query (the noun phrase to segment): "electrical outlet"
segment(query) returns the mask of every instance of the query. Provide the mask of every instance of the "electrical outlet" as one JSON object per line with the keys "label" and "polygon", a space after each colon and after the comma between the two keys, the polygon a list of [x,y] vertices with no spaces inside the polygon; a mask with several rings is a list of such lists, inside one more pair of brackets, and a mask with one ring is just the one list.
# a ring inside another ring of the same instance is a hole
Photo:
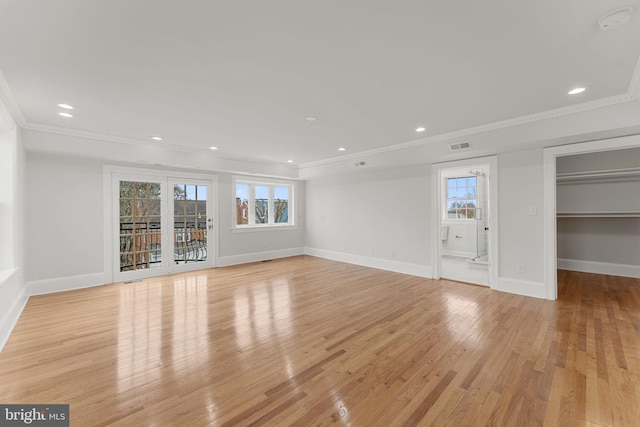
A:
{"label": "electrical outlet", "polygon": [[526,265],[522,264],[518,265],[518,273],[521,273],[522,274],[526,272]]}

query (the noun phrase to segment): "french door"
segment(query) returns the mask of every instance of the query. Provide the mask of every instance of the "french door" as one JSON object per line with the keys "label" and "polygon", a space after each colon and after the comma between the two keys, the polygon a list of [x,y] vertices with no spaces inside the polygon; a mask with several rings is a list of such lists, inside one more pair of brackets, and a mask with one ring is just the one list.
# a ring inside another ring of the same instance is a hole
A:
{"label": "french door", "polygon": [[211,204],[212,196],[212,186],[205,181],[178,179],[169,179],[169,185],[172,196],[170,201],[169,220],[172,244],[172,258],[171,263],[174,270],[188,270],[212,267],[211,244],[210,234],[213,230],[213,221]]}
{"label": "french door", "polygon": [[112,179],[113,221],[114,252],[113,263],[114,281],[126,281],[166,274],[214,267],[213,240],[213,181],[180,177],[113,174]]}

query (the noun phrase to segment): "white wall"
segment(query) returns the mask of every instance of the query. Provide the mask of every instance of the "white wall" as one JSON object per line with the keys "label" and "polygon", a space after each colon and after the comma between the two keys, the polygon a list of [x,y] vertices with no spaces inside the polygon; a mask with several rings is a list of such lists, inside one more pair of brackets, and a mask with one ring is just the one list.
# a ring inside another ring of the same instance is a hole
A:
{"label": "white wall", "polygon": [[[27,225],[26,244],[28,257],[27,280],[32,288],[40,292],[59,290],[66,283],[74,287],[80,287],[104,283],[103,186],[103,166],[109,162],[90,158],[32,151],[27,154],[26,178],[28,190],[26,221]],[[231,184],[232,174],[219,173],[218,224],[220,266],[299,254],[304,252],[304,183],[296,183],[297,216],[298,225],[295,229],[235,232],[231,230],[231,215],[233,198]]]}
{"label": "white wall", "polygon": [[103,272],[103,204],[102,187],[103,177],[102,166],[99,161],[84,158],[31,152],[27,153],[26,182],[28,193],[26,204],[26,223],[27,281],[69,277]]}
{"label": "white wall", "polygon": [[[307,181],[307,245],[311,254],[357,263],[391,269],[398,266],[389,263],[393,250],[396,261],[427,267],[430,271],[432,264],[431,242],[433,238],[430,226],[432,211],[431,201],[430,166],[425,166],[369,172]],[[542,149],[502,154],[498,158],[499,225],[499,265],[497,290],[546,298],[544,283],[542,195],[543,180]],[[530,215],[530,208],[534,208],[537,215]],[[519,272],[521,264],[526,271]]]}
{"label": "white wall", "polygon": [[13,268],[14,264],[14,202],[15,194],[14,189],[16,178],[16,129],[0,133],[0,270]]}
{"label": "white wall", "polygon": [[220,246],[219,251],[220,265],[227,265],[273,258],[283,256],[302,254],[304,250],[305,242],[305,183],[301,181],[295,182],[294,196],[295,200],[295,228],[238,230],[231,227],[235,218],[232,214],[235,203],[235,195],[232,183],[233,176],[229,174],[219,174],[219,238]]}
{"label": "white wall", "polygon": [[558,229],[557,233],[558,239],[558,258],[566,260],[593,261],[600,263],[607,263],[634,266],[640,266],[640,218],[560,218],[558,222]]}
{"label": "white wall", "polygon": [[584,172],[602,170],[610,170],[626,168],[635,168],[640,167],[640,148],[629,148],[609,151],[579,154],[558,157],[556,161],[558,174],[563,173],[569,173]]}
{"label": "white wall", "polygon": [[415,274],[430,276],[432,260],[431,247],[431,201],[430,166],[424,165],[398,169],[375,171],[363,171],[357,174],[311,180],[306,183],[307,234],[306,239],[308,253],[335,259]]}
{"label": "white wall", "polygon": [[[546,298],[544,283],[544,259],[543,255],[544,245],[543,220],[543,154],[542,149],[529,150],[502,154],[498,156],[499,179],[498,183],[499,201],[499,280],[498,289]],[[524,266],[525,273],[519,271],[519,266]],[[535,210],[535,215],[531,215],[531,209]]]}
{"label": "white wall", "polygon": [[20,132],[14,127],[10,130],[6,130],[0,134],[0,350],[3,348],[28,299],[26,288],[24,284],[23,221],[24,203],[23,205],[24,184],[22,171],[24,167],[24,154],[21,141]]}
{"label": "white wall", "polygon": [[594,182],[574,183],[568,184],[564,183],[557,186],[557,210],[559,213],[568,212],[640,212],[640,178],[632,181]]}

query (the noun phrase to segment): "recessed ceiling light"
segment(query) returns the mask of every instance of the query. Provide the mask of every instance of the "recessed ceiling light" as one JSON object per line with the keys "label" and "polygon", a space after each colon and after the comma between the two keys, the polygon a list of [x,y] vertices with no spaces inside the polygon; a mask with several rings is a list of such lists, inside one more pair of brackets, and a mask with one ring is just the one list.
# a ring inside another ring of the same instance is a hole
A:
{"label": "recessed ceiling light", "polygon": [[568,94],[573,95],[581,93],[585,91],[587,89],[583,87],[577,87],[568,92]]}
{"label": "recessed ceiling light", "polygon": [[59,112],[58,114],[63,117],[70,118],[74,117],[73,116],[72,114],[64,112]]}
{"label": "recessed ceiling light", "polygon": [[210,150],[218,150],[218,147],[214,146],[210,146],[210,148],[209,146]]}
{"label": "recessed ceiling light", "polygon": [[418,127],[417,129],[416,127],[416,132],[422,132],[426,131],[426,128],[424,127]]}
{"label": "recessed ceiling light", "polygon": [[308,116],[307,118],[306,116],[306,121],[313,122],[317,121],[317,117],[313,116]]}
{"label": "recessed ceiling light", "polygon": [[287,163],[293,163],[293,160],[287,160]]}
{"label": "recessed ceiling light", "polygon": [[64,109],[66,109],[70,110],[74,109],[74,107],[68,104],[60,103],[62,104],[58,104],[58,106]]}
{"label": "recessed ceiling light", "polygon": [[340,147],[336,150],[341,151],[346,151],[346,148],[344,147]]}
{"label": "recessed ceiling light", "polygon": [[153,136],[150,138],[156,141],[160,141],[164,138],[157,136]]}

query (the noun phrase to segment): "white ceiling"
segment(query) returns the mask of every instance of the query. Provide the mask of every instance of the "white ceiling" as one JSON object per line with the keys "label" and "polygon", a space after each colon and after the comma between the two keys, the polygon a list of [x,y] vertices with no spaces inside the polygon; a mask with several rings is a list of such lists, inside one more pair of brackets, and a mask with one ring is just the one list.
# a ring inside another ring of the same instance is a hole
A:
{"label": "white ceiling", "polygon": [[[0,0],[0,69],[29,126],[69,133],[82,131],[151,145],[152,134],[165,138],[159,145],[188,147],[196,152],[217,146],[216,156],[284,163],[290,158],[298,165],[308,165],[347,155],[420,141],[461,130],[564,108],[628,93],[640,55],[640,0],[540,0],[527,2],[506,0],[435,2],[423,1],[282,1],[56,0]],[[615,30],[601,31],[596,23],[602,15],[626,5],[635,8],[630,22]],[[73,119],[59,117],[58,102],[75,106]],[[566,92],[579,85],[589,89],[580,95],[570,96]],[[424,135],[414,132],[419,125],[428,128]],[[314,123],[304,120],[308,116],[318,117]],[[335,150],[342,146],[349,148],[341,154]]]}

